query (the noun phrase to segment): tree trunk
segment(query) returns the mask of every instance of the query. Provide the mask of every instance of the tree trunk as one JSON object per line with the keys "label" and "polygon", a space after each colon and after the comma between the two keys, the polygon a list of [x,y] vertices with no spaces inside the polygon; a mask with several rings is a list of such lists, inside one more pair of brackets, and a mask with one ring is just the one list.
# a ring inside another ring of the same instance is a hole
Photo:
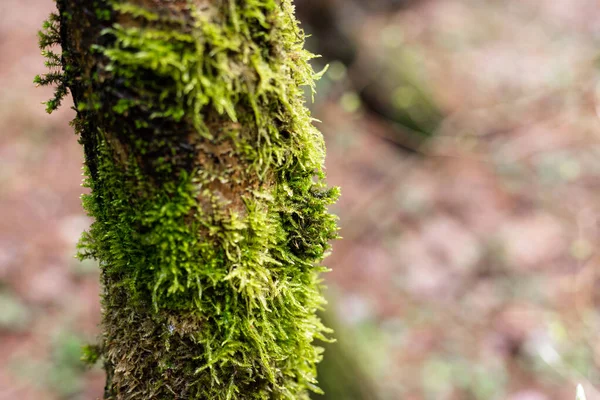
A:
{"label": "tree trunk", "polygon": [[319,265],[337,232],[334,218],[326,209],[337,197],[337,190],[325,188],[323,171],[324,143],[304,105],[302,85],[313,89],[313,72],[307,61],[313,56],[303,49],[303,35],[296,22],[290,0],[57,0],[58,15],[51,17],[40,37],[41,47],[62,46],[62,56],[46,51],[49,66],[63,69],[36,78],[37,84],[57,83],[57,97],[46,104],[51,112],[69,89],[77,112],[74,125],[85,151],[86,183],[92,193],[84,196],[84,207],[95,222],[82,238],[80,256],[98,258],[102,272],[102,337],[97,354],[87,352],[90,360],[102,357],[107,374],[105,399],[308,399],[308,390],[316,391],[315,367],[322,353],[312,342],[328,332],[315,313],[323,305],[319,274],[325,269]]}

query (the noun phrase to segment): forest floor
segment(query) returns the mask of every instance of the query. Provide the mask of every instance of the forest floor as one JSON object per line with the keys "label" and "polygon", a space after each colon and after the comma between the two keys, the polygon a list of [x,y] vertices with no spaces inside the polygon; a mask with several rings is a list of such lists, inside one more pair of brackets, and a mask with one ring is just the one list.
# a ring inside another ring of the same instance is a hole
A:
{"label": "forest floor", "polygon": [[[328,183],[342,187],[342,198],[333,210],[340,218],[342,240],[335,243],[333,253],[324,263],[333,270],[326,276],[332,305],[344,334],[356,345],[355,353],[375,378],[383,399],[573,400],[577,382],[584,384],[589,398],[600,398],[600,345],[600,134],[597,57],[600,53],[600,9],[594,0],[430,0],[394,13],[372,13],[353,28],[360,62],[372,61],[387,73],[384,85],[394,92],[397,106],[411,108],[411,95],[402,90],[408,64],[445,116],[434,137],[409,154],[390,143],[390,124],[364,110],[349,87],[342,69],[333,67],[320,83],[314,112],[328,143]],[[35,34],[53,7],[52,0],[1,0],[0,9],[0,399],[71,400],[100,398],[104,381],[101,369],[85,370],[78,361],[81,344],[96,340],[100,313],[97,264],[74,260],[76,241],[90,223],[80,206],[82,151],[68,123],[74,116],[68,105],[49,117],[40,103],[50,97],[52,91],[34,87],[31,80],[44,69]]]}

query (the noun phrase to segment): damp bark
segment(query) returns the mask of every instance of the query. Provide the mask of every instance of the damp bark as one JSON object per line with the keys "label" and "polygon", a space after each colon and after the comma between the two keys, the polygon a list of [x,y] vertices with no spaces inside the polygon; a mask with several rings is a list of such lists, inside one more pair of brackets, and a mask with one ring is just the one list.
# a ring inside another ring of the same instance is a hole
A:
{"label": "damp bark", "polygon": [[325,187],[323,167],[324,144],[303,101],[313,91],[315,74],[308,63],[313,56],[303,49],[303,33],[298,27],[290,0],[57,0],[58,13],[47,21],[39,38],[51,72],[35,78],[37,83],[57,85],[56,96],[46,104],[51,112],[70,91],[77,114],[73,124],[85,152],[86,186],[92,190],[82,200],[94,223],[81,239],[79,257],[99,259],[102,285],[102,336],[98,346],[88,348],[85,355],[91,362],[102,360],[107,376],[105,399],[309,399],[309,391],[319,391],[315,370],[323,352],[312,341],[326,338],[328,332],[315,313],[325,304],[321,295],[321,262],[329,250],[329,241],[337,236],[336,218],[326,210],[338,197],[338,190]]}

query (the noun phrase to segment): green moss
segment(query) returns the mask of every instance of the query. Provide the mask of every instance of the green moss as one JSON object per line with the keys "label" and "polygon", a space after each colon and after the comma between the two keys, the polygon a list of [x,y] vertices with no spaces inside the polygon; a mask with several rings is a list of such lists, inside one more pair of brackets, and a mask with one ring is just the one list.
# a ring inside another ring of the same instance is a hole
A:
{"label": "green moss", "polygon": [[43,28],[38,34],[39,45],[46,60],[45,66],[51,70],[47,73],[42,75],[37,75],[34,80],[35,85],[55,85],[56,89],[54,97],[45,103],[47,112],[52,113],[60,106],[62,101],[67,94],[67,88],[66,75],[58,69],[63,69],[62,55],[56,53],[51,49],[60,44],[59,21],[61,20],[57,14],[51,14],[49,18],[43,23]]}
{"label": "green moss", "polygon": [[[308,398],[307,390],[316,390],[315,367],[322,353],[312,342],[328,332],[315,314],[323,306],[319,265],[337,234],[335,219],[326,209],[338,197],[338,189],[326,189],[323,170],[324,143],[303,103],[303,85],[313,91],[315,75],[308,62],[313,56],[303,49],[303,35],[296,24],[290,0],[215,1],[198,7],[158,6],[150,11],[137,1],[98,2],[95,13],[111,20],[88,48],[95,61],[85,63],[87,55],[70,50],[63,63],[74,71],[61,81],[73,90],[78,116],[74,124],[86,149],[88,195],[84,196],[84,206],[95,221],[80,243],[80,257],[100,259],[104,289],[103,352],[109,379],[107,398],[286,399]],[[66,37],[77,37],[77,28],[66,27]],[[68,11],[68,1],[63,1],[63,14]],[[62,43],[67,50],[78,44]]]}
{"label": "green moss", "polygon": [[84,345],[82,348],[81,362],[82,360],[86,365],[91,366],[95,365],[101,357],[101,349],[96,345]]}

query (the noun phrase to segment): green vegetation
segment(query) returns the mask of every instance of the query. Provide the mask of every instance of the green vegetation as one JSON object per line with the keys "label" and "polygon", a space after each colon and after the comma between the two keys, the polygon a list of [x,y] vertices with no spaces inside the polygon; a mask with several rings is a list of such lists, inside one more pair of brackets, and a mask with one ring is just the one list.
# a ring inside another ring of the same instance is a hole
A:
{"label": "green vegetation", "polygon": [[16,373],[17,377],[25,381],[35,382],[35,386],[54,394],[59,399],[79,400],[84,389],[84,374],[86,370],[80,359],[83,339],[69,328],[62,329],[51,334],[52,339],[49,353],[47,358],[43,360],[36,360],[29,357],[16,357],[10,361],[11,369]]}
{"label": "green vegetation", "polygon": [[[87,347],[86,360],[103,359],[107,375],[106,399],[307,399],[309,390],[319,392],[314,371],[323,351],[312,343],[328,332],[315,313],[323,304],[319,274],[326,269],[319,264],[329,249],[328,241],[338,236],[335,219],[326,209],[338,197],[338,190],[325,188],[323,171],[324,143],[303,103],[303,86],[313,88],[315,75],[308,62],[313,56],[303,49],[303,35],[296,24],[290,0],[265,0],[190,2],[101,1],[57,0],[59,15],[50,17],[40,38],[50,67],[62,66],[62,71],[35,78],[38,84],[58,84],[56,96],[46,104],[49,111],[56,109],[69,88],[78,114],[73,123],[86,153],[86,186],[92,190],[82,201],[95,222],[80,242],[80,258],[98,258],[102,270],[103,336],[99,348]],[[48,50],[55,44],[62,45],[62,57]]]}

